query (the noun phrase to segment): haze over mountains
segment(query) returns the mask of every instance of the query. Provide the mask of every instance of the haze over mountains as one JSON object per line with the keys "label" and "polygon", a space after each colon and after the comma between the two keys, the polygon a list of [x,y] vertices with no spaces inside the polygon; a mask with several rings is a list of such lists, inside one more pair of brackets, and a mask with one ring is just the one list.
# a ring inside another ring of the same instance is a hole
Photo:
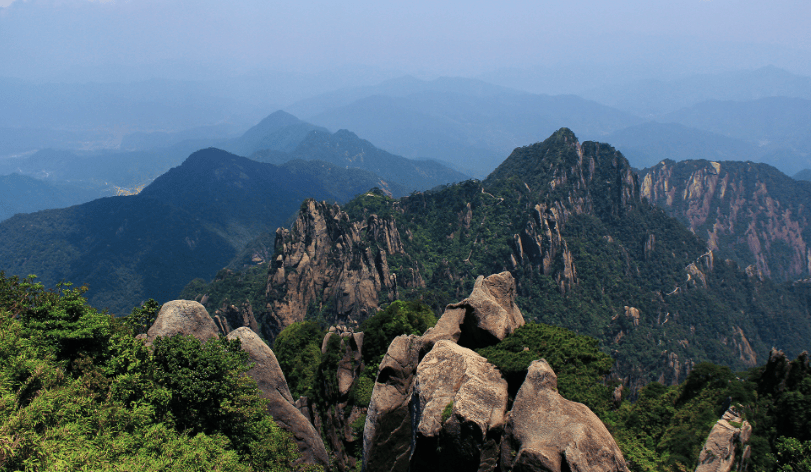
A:
{"label": "haze over mountains", "polygon": [[[80,89],[89,99],[66,104],[52,98],[66,90],[46,92],[44,97],[26,101],[25,94],[40,94],[42,85],[28,89],[19,85],[0,91],[0,97],[8,106],[7,122],[0,122],[0,167],[2,174],[10,172],[2,157],[27,156],[46,147],[86,152],[90,150],[162,151],[160,158],[178,163],[193,150],[216,145],[246,156],[262,148],[291,152],[308,131],[321,127],[331,133],[345,128],[388,152],[408,158],[438,160],[465,174],[483,178],[498,164],[500,158],[517,146],[539,139],[565,124],[587,138],[620,144],[635,167],[647,167],[665,159],[713,158],[766,162],[791,175],[811,166],[809,115],[811,95],[811,79],[772,66],[754,70],[698,75],[671,81],[656,80],[638,81],[583,91],[580,96],[535,94],[474,79],[447,77],[425,80],[407,76],[319,93],[303,99],[283,100],[285,105],[229,103],[235,109],[217,108],[220,102],[205,95],[194,95],[201,86],[167,85],[161,81],[140,83],[132,100],[152,94],[157,105],[114,103],[130,89],[90,83]],[[306,122],[285,138],[277,136],[266,145],[250,139],[267,139],[262,123],[248,130],[248,123],[259,121],[259,108],[264,108],[264,116],[277,107]],[[97,114],[93,100],[105,97],[119,118]],[[94,117],[97,121],[74,118],[70,111]],[[179,99],[195,101],[195,107],[188,108]],[[651,145],[652,140],[664,143],[659,148]],[[179,108],[188,115],[178,115],[174,110]]]}

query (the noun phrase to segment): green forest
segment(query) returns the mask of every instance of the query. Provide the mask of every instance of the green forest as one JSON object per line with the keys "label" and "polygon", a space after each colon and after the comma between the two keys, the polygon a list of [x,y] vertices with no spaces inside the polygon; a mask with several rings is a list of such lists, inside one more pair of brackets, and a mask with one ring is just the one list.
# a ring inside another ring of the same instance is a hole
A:
{"label": "green forest", "polygon": [[239,343],[221,338],[203,344],[192,336],[159,337],[150,349],[136,336],[152,320],[159,306],[151,301],[125,317],[115,318],[88,305],[83,295],[86,290],[65,284],[47,290],[33,278],[7,277],[0,272],[0,470],[7,471],[257,471],[310,470],[297,465],[298,451],[290,436],[272,421],[252,379],[244,375],[249,366]]}

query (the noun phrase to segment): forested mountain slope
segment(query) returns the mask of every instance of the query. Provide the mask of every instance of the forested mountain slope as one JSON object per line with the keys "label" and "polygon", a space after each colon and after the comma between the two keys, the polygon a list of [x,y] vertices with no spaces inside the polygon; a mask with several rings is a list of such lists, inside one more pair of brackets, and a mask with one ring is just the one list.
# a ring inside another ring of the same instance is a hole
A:
{"label": "forested mountain slope", "polygon": [[326,163],[310,164],[317,172],[304,169],[296,162],[283,166],[261,163],[212,148],[195,152],[182,164],[158,178],[138,195],[106,198],[68,208],[18,215],[0,223],[0,269],[11,275],[37,274],[42,282],[51,285],[63,280],[89,285],[88,300],[101,308],[108,308],[114,313],[125,313],[148,297],[163,301],[174,298],[188,281],[195,277],[211,277],[251,241],[265,231],[271,231],[295,214],[304,198],[344,201],[372,187],[384,187],[380,179],[367,173],[337,168]]}
{"label": "forested mountain slope", "polygon": [[579,143],[573,133],[564,127],[542,143],[519,148],[483,182],[470,181],[396,200],[372,191],[341,207],[309,201],[291,228],[276,230],[276,254],[269,267],[261,266],[240,273],[222,272],[210,286],[199,280],[188,286],[183,295],[203,300],[210,311],[229,312],[237,323],[240,311],[250,310],[269,339],[290,323],[307,318],[354,324],[373,314],[384,300],[418,297],[438,307],[468,294],[475,276],[509,270],[517,280],[518,300],[527,318],[561,326],[596,337],[617,361],[615,371],[635,388],[657,378],[666,383],[682,380],[693,364],[705,360],[738,368],[761,363],[773,345],[793,356],[810,346],[811,332],[806,284],[783,286],[748,275],[719,252],[707,251],[705,243],[660,209],[642,200],[638,180],[625,158],[611,146],[593,142]]}

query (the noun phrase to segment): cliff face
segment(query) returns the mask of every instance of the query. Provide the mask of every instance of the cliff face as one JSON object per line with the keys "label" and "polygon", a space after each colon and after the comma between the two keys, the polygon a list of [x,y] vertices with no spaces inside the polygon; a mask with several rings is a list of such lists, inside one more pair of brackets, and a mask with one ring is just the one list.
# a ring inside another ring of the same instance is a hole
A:
{"label": "cliff face", "polygon": [[355,324],[377,311],[380,298],[390,301],[397,297],[397,278],[390,270],[386,255],[405,253],[395,222],[372,216],[363,221],[352,221],[340,207],[310,200],[306,202],[291,229],[278,229],[276,235],[276,256],[269,269],[266,296],[268,303],[262,321],[272,330],[277,331],[294,322],[303,320],[309,310],[328,311],[335,321]]}
{"label": "cliff face", "polygon": [[811,275],[811,233],[808,203],[811,199],[811,185],[789,178],[770,166],[748,162],[715,162],[699,160],[682,162],[664,161],[643,172],[641,195],[684,223],[695,234],[706,240],[710,250],[722,249],[743,267],[752,266],[753,270],[779,281],[791,280]]}

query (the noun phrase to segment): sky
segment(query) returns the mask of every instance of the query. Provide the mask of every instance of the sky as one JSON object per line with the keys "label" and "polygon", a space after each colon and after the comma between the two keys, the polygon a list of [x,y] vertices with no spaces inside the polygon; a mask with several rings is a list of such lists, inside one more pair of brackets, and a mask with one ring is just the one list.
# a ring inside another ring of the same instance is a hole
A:
{"label": "sky", "polygon": [[445,75],[471,77],[507,68],[521,69],[567,67],[598,73],[601,66],[627,70],[630,76],[707,73],[772,64],[796,73],[811,75],[811,3],[807,0],[707,0],[545,1],[435,1],[388,2],[349,0],[288,2],[249,0],[234,2],[208,0],[0,0],[0,77],[48,80],[119,80],[123,77],[191,78],[236,76],[259,70],[278,70],[314,72],[333,68],[366,66],[429,78]]}

